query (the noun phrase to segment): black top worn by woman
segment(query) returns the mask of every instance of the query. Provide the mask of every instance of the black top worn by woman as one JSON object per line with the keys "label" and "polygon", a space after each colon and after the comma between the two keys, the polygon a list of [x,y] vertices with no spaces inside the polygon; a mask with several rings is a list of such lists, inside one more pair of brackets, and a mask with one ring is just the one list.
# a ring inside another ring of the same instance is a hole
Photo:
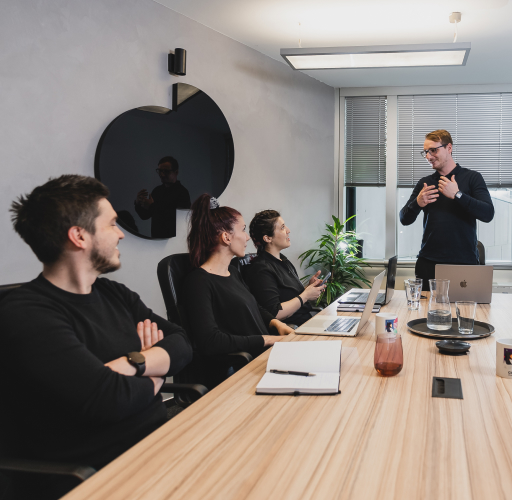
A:
{"label": "black top worn by woman", "polygon": [[229,266],[230,276],[221,276],[210,273],[201,268],[195,269],[186,277],[183,288],[186,312],[190,325],[192,341],[200,353],[209,356],[241,351],[248,352],[255,357],[264,351],[264,340],[262,336],[272,334],[269,330],[269,323],[274,317],[267,311],[260,307],[242,279],[238,270],[234,266]]}
{"label": "black top worn by woman", "polygon": [[[247,270],[244,277],[251,292],[256,298],[259,304],[268,311],[275,317],[282,308],[281,303],[286,302],[295,298],[304,291],[304,287],[300,281],[295,268],[291,263],[284,255],[280,254],[280,260],[276,258],[268,252],[264,251],[247,266]],[[284,320],[286,323],[293,324],[300,326],[311,318],[310,312],[313,308],[307,301],[295,313]]]}

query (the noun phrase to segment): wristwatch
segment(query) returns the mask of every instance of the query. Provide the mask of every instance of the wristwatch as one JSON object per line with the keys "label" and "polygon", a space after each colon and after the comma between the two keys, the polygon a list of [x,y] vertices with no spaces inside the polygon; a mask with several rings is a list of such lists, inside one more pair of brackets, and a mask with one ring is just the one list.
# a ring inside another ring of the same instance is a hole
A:
{"label": "wristwatch", "polygon": [[145,361],[145,357],[139,352],[131,352],[126,355],[129,363],[136,368],[136,372],[135,376],[140,377],[145,373],[146,368]]}
{"label": "wristwatch", "polygon": [[460,199],[463,193],[460,191],[459,191],[455,194],[455,198],[456,197]]}

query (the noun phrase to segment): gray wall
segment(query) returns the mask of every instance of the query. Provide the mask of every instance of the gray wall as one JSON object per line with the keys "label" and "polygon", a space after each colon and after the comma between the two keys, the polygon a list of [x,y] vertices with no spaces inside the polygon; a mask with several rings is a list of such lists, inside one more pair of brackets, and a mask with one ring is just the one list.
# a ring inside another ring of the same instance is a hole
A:
{"label": "gray wall", "polygon": [[[292,246],[286,253],[295,264],[298,254],[312,245],[330,216],[333,204],[334,90],[323,84],[150,0],[47,0],[41,2],[21,1],[2,2],[0,9],[0,166],[2,177],[0,196],[0,284],[30,280],[40,272],[41,266],[30,250],[12,230],[8,213],[9,204],[18,194],[28,192],[52,176],[68,173],[92,175],[95,149],[102,132],[112,119],[128,109],[145,105],[171,106],[171,84],[179,81],[199,87],[217,102],[230,124],[235,144],[235,164],[232,180],[219,202],[240,209],[248,224],[254,212],[268,208],[280,210],[291,229]],[[167,241],[146,241],[128,234],[120,245],[123,267],[111,276],[139,293],[147,304],[163,315],[164,309],[156,276],[156,265],[165,255],[186,251],[186,212],[178,212],[177,237]],[[166,73],[167,52],[176,47],[186,47],[188,56],[187,76],[179,79]]]}

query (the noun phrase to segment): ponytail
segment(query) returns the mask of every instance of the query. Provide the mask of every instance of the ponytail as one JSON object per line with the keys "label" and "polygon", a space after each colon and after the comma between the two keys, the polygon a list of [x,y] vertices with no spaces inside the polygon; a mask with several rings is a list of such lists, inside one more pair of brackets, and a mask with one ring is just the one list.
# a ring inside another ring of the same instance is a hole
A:
{"label": "ponytail", "polygon": [[237,210],[229,207],[222,207],[218,206],[218,202],[207,194],[202,194],[191,206],[190,228],[187,240],[191,263],[194,268],[199,267],[206,262],[219,243],[219,236],[224,232],[231,232],[235,223],[241,215]]}

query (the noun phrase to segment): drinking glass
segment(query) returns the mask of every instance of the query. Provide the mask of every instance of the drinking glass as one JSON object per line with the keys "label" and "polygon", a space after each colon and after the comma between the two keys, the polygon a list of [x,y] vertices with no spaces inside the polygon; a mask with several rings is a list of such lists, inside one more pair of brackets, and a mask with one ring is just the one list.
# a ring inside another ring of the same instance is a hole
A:
{"label": "drinking glass", "polygon": [[450,280],[436,279],[429,280],[430,286],[430,297],[427,318],[427,327],[430,329],[439,331],[451,329],[452,325],[452,319],[450,303],[448,293]]}
{"label": "drinking glass", "polygon": [[401,335],[399,334],[377,334],[374,356],[374,365],[376,370],[380,375],[388,377],[396,375],[402,370],[403,364],[403,353]]}
{"label": "drinking glass", "polygon": [[456,301],[455,303],[458,322],[458,327],[459,333],[464,334],[472,334],[474,329],[474,321],[477,303],[472,301]]}
{"label": "drinking glass", "polygon": [[421,295],[422,287],[422,279],[414,279],[404,280],[404,286],[406,293],[408,308],[410,310],[419,310],[419,303]]}

